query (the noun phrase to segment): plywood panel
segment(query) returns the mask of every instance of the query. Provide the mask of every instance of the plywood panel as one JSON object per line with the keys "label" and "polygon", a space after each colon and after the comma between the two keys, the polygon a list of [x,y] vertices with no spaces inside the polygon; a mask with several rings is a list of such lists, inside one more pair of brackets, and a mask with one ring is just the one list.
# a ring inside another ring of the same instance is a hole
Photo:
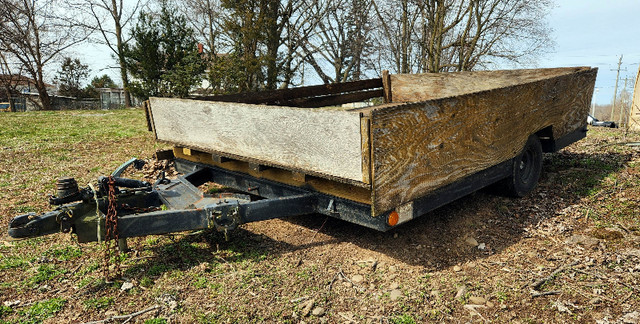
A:
{"label": "plywood panel", "polygon": [[573,73],[585,69],[584,67],[570,68],[532,69],[515,70],[483,71],[444,73],[402,74],[390,75],[393,102],[416,102],[448,97],[527,83]]}
{"label": "plywood panel", "polygon": [[166,98],[151,98],[150,103],[156,134],[159,140],[182,146],[202,149],[206,151],[230,155],[235,158],[246,158],[254,162],[277,166],[359,182],[363,181],[361,149],[361,126],[359,113],[339,110],[320,110],[220,102],[213,102]]}
{"label": "plywood panel", "polygon": [[[586,118],[595,82],[596,70],[583,69],[579,72],[555,77],[545,80],[452,97],[371,110],[373,163],[373,201],[374,215],[387,211],[429,193],[439,187],[515,157],[523,147],[529,135],[548,126],[552,126],[555,139],[586,125]],[[393,101],[399,97],[393,92]]]}

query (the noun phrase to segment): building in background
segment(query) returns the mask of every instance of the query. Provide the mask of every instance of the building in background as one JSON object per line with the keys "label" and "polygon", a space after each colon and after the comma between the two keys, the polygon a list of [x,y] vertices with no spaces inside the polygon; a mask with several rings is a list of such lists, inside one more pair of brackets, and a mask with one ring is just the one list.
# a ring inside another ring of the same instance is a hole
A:
{"label": "building in background", "polygon": [[[124,96],[124,89],[120,88],[99,88],[95,89],[100,93],[100,103],[102,109],[116,109],[125,107]],[[140,101],[132,95],[131,100],[132,106],[140,106]]]}

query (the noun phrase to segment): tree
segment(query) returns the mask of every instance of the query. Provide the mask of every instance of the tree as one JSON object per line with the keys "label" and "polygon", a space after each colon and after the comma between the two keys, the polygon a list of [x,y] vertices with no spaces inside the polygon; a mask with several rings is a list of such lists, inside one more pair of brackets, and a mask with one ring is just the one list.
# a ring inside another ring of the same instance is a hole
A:
{"label": "tree", "polygon": [[71,15],[72,11],[65,3],[51,0],[47,1],[21,0],[0,0],[0,50],[11,54],[20,64],[24,70],[34,81],[34,85],[38,92],[41,108],[45,110],[51,109],[51,104],[45,81],[45,66],[51,63],[64,51],[70,47],[83,41],[88,37],[89,32],[77,24]]}
{"label": "tree", "polygon": [[377,18],[380,46],[381,57],[390,59],[386,61],[399,73],[424,72],[468,71],[481,67],[495,66],[506,63],[518,65],[530,64],[537,57],[553,46],[549,28],[546,23],[545,18],[553,4],[553,0],[391,0],[384,2],[373,2]]}
{"label": "tree", "polygon": [[0,52],[0,85],[9,103],[10,111],[15,111],[14,102],[11,98],[18,94],[17,88],[20,82],[23,82],[22,77],[22,72],[21,65],[17,64],[17,72],[14,68],[15,64],[11,61],[7,54],[9,54]]}
{"label": "tree", "polygon": [[58,86],[58,92],[60,95],[74,97],[78,98],[83,97],[83,91],[81,87],[82,82],[88,77],[89,73],[88,65],[84,64],[77,58],[73,59],[70,57],[65,57],[56,75],[55,80]]}
{"label": "tree", "polygon": [[[318,2],[315,6],[327,6],[323,9],[318,8],[316,12],[323,12],[316,26],[316,33],[306,41],[303,47],[305,52],[305,59],[313,68],[324,83],[337,83],[361,79],[365,62],[372,46],[370,18],[371,0],[332,0],[325,3]],[[325,72],[327,66],[333,71]]]}
{"label": "tree", "polygon": [[185,97],[189,95],[190,90],[201,82],[205,67],[204,62],[198,50],[193,30],[187,26],[186,18],[179,14],[164,1],[159,16],[144,12],[140,14],[139,20],[132,33],[135,44],[131,45],[125,44],[124,49],[126,65],[132,76],[140,81],[130,82],[131,93],[143,99],[153,96],[168,96]]}
{"label": "tree", "polygon": [[90,84],[87,85],[83,91],[83,96],[87,98],[99,98],[99,93],[96,89],[105,88],[116,88],[119,86],[107,75],[105,74],[99,77],[97,76],[91,80]]}
{"label": "tree", "polygon": [[119,65],[124,91],[124,99],[126,107],[131,107],[131,102],[129,88],[129,79],[127,66],[125,61],[124,52],[125,44],[131,40],[123,35],[123,31],[132,20],[141,6],[141,0],[133,2],[133,4],[129,1],[130,6],[125,6],[123,0],[85,0],[83,8],[88,12],[94,23],[87,25],[100,33],[101,37],[99,42],[108,46],[117,60]]}

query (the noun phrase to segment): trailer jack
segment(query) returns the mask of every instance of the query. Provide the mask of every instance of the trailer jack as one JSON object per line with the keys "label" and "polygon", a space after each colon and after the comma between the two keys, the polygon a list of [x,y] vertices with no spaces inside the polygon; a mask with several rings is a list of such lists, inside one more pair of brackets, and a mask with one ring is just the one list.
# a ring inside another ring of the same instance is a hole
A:
{"label": "trailer jack", "polygon": [[[276,198],[266,199],[255,194],[255,188],[241,192],[226,193],[218,196],[206,195],[196,187],[211,180],[213,170],[208,168],[194,168],[193,172],[172,180],[165,178],[163,173],[154,184],[143,181],[119,177],[123,171],[131,165],[140,168],[145,162],[134,158],[121,165],[108,177],[99,177],[96,183],[80,189],[74,178],[65,178],[57,180],[57,195],[50,198],[50,203],[55,209],[40,215],[33,213],[16,216],[10,222],[8,232],[12,238],[26,238],[42,236],[59,232],[76,234],[79,242],[101,241],[105,239],[105,218],[110,204],[115,203],[118,237],[125,238],[211,228],[226,233],[246,223],[289,216],[310,214],[318,211],[318,198],[315,193],[302,190],[290,190]],[[115,198],[109,199],[108,182],[111,178],[115,189]]]}

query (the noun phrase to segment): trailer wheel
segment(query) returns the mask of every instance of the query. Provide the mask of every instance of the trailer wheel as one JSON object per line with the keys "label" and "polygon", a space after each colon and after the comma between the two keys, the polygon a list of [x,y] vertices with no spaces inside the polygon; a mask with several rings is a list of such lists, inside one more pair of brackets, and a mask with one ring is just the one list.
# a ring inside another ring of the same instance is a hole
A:
{"label": "trailer wheel", "polygon": [[542,146],[540,140],[537,135],[531,135],[521,153],[513,159],[511,174],[503,183],[508,195],[516,197],[522,197],[526,195],[536,187],[542,171]]}

